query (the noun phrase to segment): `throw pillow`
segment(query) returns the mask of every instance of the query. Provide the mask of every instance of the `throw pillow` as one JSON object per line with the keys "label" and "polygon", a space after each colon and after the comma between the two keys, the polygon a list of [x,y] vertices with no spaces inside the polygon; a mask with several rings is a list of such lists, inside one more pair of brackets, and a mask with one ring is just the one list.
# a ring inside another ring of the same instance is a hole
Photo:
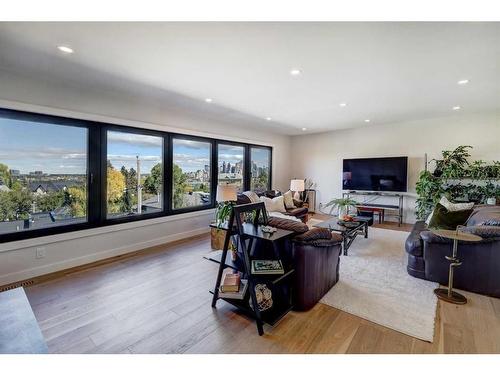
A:
{"label": "throw pillow", "polygon": [[256,203],[260,202],[259,197],[255,192],[251,191],[246,191],[242,193],[247,196],[249,199],[251,203]]}
{"label": "throw pillow", "polygon": [[474,202],[466,203],[453,203],[448,200],[444,195],[440,200],[439,203],[440,204],[446,208],[447,210],[452,212],[472,209],[474,206]]}
{"label": "throw pillow", "polygon": [[473,211],[472,209],[457,211],[451,211],[447,210],[444,206],[438,203],[435,209],[429,224],[429,228],[444,229],[455,230],[458,225],[464,225]]}
{"label": "throw pillow", "polygon": [[296,233],[304,233],[308,231],[309,229],[307,225],[299,221],[299,222],[285,218],[274,217],[270,217],[268,221],[268,225],[274,227],[295,232]]}
{"label": "throw pillow", "polygon": [[297,207],[294,205],[293,196],[292,192],[290,190],[283,194],[284,200],[284,202],[286,209],[292,209]]}
{"label": "throw pillow", "polygon": [[282,212],[282,213],[286,212],[286,210],[284,204],[284,200],[283,196],[280,196],[272,199],[262,196],[264,197],[260,197],[260,201],[264,202],[267,211],[272,212]]}

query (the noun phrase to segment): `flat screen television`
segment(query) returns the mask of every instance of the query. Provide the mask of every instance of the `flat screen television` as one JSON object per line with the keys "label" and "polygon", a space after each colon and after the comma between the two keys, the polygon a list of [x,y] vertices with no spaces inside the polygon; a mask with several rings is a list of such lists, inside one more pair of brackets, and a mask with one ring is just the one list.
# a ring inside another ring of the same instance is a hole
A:
{"label": "flat screen television", "polygon": [[407,171],[408,157],[385,157],[381,158],[343,159],[343,190],[349,190],[372,191],[407,192]]}

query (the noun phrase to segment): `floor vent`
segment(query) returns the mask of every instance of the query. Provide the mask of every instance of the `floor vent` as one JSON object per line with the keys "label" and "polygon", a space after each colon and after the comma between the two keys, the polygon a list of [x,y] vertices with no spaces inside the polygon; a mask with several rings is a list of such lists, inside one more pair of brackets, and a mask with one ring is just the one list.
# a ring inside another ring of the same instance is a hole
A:
{"label": "floor vent", "polygon": [[20,282],[4,286],[5,287],[0,287],[0,292],[2,292],[16,288],[21,287],[25,287],[30,286],[34,284],[34,280],[26,280],[21,282]]}

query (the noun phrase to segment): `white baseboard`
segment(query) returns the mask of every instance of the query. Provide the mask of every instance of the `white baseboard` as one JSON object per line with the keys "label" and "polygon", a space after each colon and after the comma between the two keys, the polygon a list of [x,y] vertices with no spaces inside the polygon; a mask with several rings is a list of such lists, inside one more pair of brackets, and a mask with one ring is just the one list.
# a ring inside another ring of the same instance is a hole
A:
{"label": "white baseboard", "polygon": [[151,247],[184,239],[205,233],[209,231],[208,227],[204,227],[185,232],[177,233],[166,236],[156,238],[138,243],[132,244],[90,254],[81,257],[69,259],[54,263],[31,268],[0,276],[0,285],[4,285],[59,271],[70,268],[121,255]]}

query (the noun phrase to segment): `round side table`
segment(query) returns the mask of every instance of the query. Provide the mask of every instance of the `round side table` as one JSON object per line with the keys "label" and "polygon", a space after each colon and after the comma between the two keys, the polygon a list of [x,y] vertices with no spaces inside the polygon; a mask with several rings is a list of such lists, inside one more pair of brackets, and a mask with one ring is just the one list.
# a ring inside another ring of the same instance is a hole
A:
{"label": "round side table", "polygon": [[467,301],[466,297],[459,293],[453,291],[453,286],[454,268],[459,266],[462,264],[457,257],[457,253],[458,241],[473,242],[477,242],[482,240],[482,237],[476,235],[459,231],[459,226],[456,230],[431,230],[435,235],[453,240],[453,247],[452,256],[446,256],[445,258],[450,261],[449,272],[449,277],[448,288],[436,288],[434,291],[438,298],[444,301],[456,304],[466,304]]}

